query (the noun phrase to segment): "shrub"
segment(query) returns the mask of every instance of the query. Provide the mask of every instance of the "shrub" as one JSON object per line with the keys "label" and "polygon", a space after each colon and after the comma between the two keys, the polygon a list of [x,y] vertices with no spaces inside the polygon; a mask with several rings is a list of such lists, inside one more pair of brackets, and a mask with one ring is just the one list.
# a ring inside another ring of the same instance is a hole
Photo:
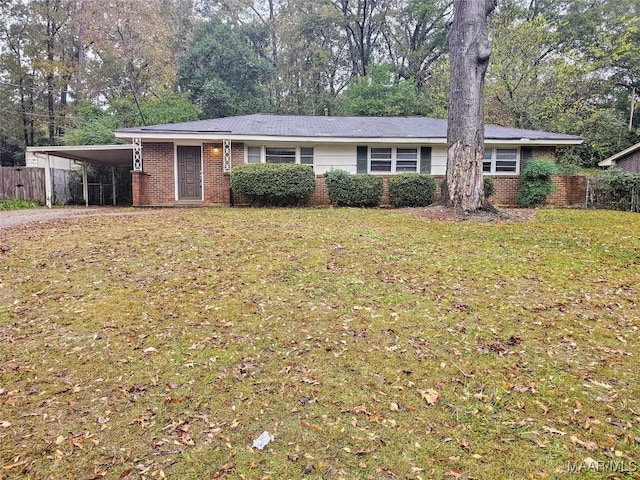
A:
{"label": "shrub", "polygon": [[307,204],[315,188],[315,176],[311,167],[307,165],[293,164],[277,164],[262,163],[258,164],[243,164],[234,168],[231,173],[231,187],[235,192],[245,196],[252,206],[287,206]]}
{"label": "shrub", "polygon": [[490,177],[484,177],[483,180],[484,194],[485,198],[488,198],[495,194],[495,185],[494,180]]}
{"label": "shrub", "polygon": [[388,183],[390,204],[396,207],[405,207],[426,206],[430,204],[434,201],[436,183],[434,178],[428,175],[423,175],[415,173],[406,173],[390,177]]}
{"label": "shrub", "polygon": [[[495,194],[495,185],[494,180],[490,177],[485,176],[483,179],[484,196],[488,199],[490,197]],[[440,188],[441,192],[444,192],[446,185],[446,178],[441,181]]]}
{"label": "shrub", "polygon": [[342,170],[331,170],[325,174],[326,184],[329,198],[331,203],[335,206],[364,207],[374,207],[379,206],[381,200],[383,187],[383,182],[382,178],[374,175],[364,174],[358,174],[352,175]]}
{"label": "shrub", "polygon": [[13,199],[5,199],[0,201],[0,211],[4,211],[20,209],[28,209],[40,207],[38,203],[32,201]]}
{"label": "shrub", "polygon": [[594,179],[590,182],[590,201],[593,206],[618,210],[640,212],[640,174],[629,173],[625,173],[618,169],[610,169],[602,178]]}
{"label": "shrub", "polygon": [[525,207],[532,207],[542,205],[546,202],[547,197],[557,189],[552,181],[552,176],[557,174],[559,170],[557,166],[553,161],[546,159],[534,159],[527,162],[526,166],[521,173],[522,183],[517,199],[519,205]]}

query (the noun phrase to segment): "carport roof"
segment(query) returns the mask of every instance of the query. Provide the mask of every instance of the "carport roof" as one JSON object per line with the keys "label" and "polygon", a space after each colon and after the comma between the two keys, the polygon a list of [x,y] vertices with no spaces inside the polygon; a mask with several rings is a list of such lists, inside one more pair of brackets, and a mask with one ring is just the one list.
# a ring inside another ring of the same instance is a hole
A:
{"label": "carport roof", "polygon": [[133,144],[123,144],[121,145],[101,145],[79,146],[56,146],[28,147],[26,151],[38,154],[48,154],[50,155],[93,164],[103,166],[133,166]]}

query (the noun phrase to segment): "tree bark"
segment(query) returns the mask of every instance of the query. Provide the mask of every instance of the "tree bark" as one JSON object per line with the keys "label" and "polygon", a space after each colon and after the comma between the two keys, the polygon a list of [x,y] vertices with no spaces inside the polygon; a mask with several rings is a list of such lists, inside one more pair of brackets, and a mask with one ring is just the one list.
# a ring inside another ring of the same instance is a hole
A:
{"label": "tree bark", "polygon": [[448,149],[446,179],[446,188],[443,196],[445,205],[462,209],[466,211],[474,211],[490,206],[484,195],[482,169],[484,146],[484,81],[491,52],[491,44],[487,36],[487,16],[497,7],[497,0],[454,0],[454,17],[449,36],[450,65],[451,77],[448,119]]}

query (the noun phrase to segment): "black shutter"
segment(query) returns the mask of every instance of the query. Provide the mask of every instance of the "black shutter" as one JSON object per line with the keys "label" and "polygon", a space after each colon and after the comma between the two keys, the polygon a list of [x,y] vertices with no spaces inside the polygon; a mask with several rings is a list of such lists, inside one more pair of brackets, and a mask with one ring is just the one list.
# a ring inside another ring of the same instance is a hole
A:
{"label": "black shutter", "polygon": [[532,159],[532,147],[523,147],[521,148],[520,165],[520,172],[525,167],[527,162]]}
{"label": "black shutter", "polygon": [[357,146],[357,173],[367,173],[368,169],[367,167],[368,161],[368,146]]}
{"label": "black shutter", "polygon": [[432,147],[421,147],[420,152],[420,174],[431,174],[431,165]]}

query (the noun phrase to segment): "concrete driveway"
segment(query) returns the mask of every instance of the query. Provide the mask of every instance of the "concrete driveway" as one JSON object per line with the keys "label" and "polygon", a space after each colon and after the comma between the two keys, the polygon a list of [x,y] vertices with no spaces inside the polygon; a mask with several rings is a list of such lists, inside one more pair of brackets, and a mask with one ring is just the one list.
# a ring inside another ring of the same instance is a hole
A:
{"label": "concrete driveway", "polygon": [[65,207],[63,208],[54,208],[50,209],[44,208],[13,210],[0,212],[0,229],[22,225],[35,222],[39,223],[54,220],[69,218],[76,218],[93,216],[130,215],[134,215],[139,212],[126,211],[119,207]]}

